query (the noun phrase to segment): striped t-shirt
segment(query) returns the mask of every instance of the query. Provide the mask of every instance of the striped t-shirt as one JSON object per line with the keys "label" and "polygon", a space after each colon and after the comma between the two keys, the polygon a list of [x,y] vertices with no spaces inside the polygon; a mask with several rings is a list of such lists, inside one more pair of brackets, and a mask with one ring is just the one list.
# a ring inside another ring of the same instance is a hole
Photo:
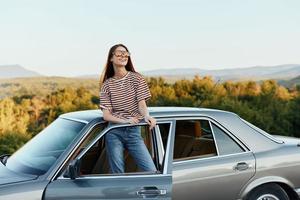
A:
{"label": "striped t-shirt", "polygon": [[137,117],[141,120],[143,117],[138,108],[138,102],[142,100],[148,100],[151,96],[148,85],[143,77],[138,73],[129,71],[123,78],[117,79],[112,77],[106,80],[103,84],[101,88],[100,95],[100,109],[108,109],[112,115],[122,119],[127,119],[131,117]]}

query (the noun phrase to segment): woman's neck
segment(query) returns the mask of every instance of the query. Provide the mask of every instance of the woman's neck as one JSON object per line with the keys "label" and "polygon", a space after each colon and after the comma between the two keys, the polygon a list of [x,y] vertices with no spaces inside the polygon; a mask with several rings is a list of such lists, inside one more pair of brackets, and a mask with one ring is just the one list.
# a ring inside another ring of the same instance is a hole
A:
{"label": "woman's neck", "polygon": [[119,78],[120,78],[124,77],[127,73],[128,72],[125,67],[118,67],[114,66],[114,77]]}

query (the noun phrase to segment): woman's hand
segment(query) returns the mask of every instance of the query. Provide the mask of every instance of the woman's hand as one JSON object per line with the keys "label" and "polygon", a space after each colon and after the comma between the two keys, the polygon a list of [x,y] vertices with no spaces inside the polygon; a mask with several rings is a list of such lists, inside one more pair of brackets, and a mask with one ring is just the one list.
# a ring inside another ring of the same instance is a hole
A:
{"label": "woman's hand", "polygon": [[148,109],[146,103],[146,101],[145,100],[141,100],[138,105],[140,113],[144,116],[145,116],[144,119],[147,123],[149,126],[150,124],[150,129],[152,129],[156,124],[156,119],[155,119],[149,115]]}
{"label": "woman's hand", "polygon": [[126,122],[124,123],[135,124],[139,123],[139,119],[136,117],[131,117],[133,118],[130,118],[124,121]]}
{"label": "woman's hand", "polygon": [[145,120],[148,124],[149,125],[151,126],[149,127],[151,131],[151,129],[156,125],[156,119],[148,115],[144,117]]}

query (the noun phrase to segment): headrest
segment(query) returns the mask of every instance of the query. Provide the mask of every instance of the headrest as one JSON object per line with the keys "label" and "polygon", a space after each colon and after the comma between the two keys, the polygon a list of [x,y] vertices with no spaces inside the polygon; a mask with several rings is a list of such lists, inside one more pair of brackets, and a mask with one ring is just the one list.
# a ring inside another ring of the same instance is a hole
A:
{"label": "headrest", "polygon": [[194,124],[194,129],[195,137],[198,138],[202,136],[202,132],[201,125],[200,121],[195,121]]}

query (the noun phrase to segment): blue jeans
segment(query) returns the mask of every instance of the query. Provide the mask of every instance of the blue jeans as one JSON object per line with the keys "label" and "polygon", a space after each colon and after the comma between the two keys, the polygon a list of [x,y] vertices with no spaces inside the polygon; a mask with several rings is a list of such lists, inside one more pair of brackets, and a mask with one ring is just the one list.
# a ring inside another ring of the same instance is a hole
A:
{"label": "blue jeans", "polygon": [[108,160],[110,167],[110,173],[124,173],[125,169],[124,156],[124,149],[127,149],[129,153],[133,158],[139,168],[144,171],[151,171],[155,172],[156,168],[141,135],[140,131],[140,127],[136,126],[132,127],[126,127],[116,128],[111,130],[106,134],[105,138],[105,142]]}

